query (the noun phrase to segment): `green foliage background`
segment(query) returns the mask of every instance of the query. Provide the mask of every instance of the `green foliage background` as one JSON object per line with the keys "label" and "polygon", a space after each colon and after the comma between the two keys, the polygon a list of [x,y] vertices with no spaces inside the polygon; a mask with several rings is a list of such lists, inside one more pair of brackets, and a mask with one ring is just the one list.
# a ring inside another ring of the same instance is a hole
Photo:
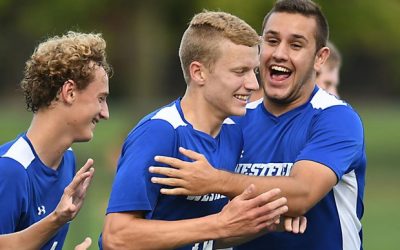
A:
{"label": "green foliage background", "polygon": [[[259,31],[264,16],[273,4],[272,0],[253,0],[249,1],[231,0],[164,0],[129,1],[119,0],[38,0],[34,1],[12,0],[0,0],[0,144],[10,140],[29,126],[31,115],[25,111],[21,93],[17,89],[24,63],[38,43],[47,37],[73,30],[101,32],[107,41],[109,60],[116,71],[110,82],[111,89],[110,104],[110,121],[99,123],[92,142],[73,145],[80,166],[89,157],[94,158],[96,170],[95,177],[83,209],[72,225],[64,249],[70,249],[89,235],[94,241],[91,249],[97,249],[96,242],[101,229],[119,151],[125,136],[143,115],[183,94],[185,89],[177,54],[180,38],[192,16],[203,9],[228,11],[242,18]],[[397,158],[400,147],[400,70],[399,22],[400,0],[377,1],[373,0],[319,0],[330,24],[331,38],[342,52],[344,61],[342,69],[340,95],[352,104],[359,112],[364,122],[366,134],[368,163],[365,199],[365,212],[363,220],[365,249],[398,249],[398,236],[400,232],[400,222],[398,212],[400,208],[399,184],[400,170],[397,165]]]}

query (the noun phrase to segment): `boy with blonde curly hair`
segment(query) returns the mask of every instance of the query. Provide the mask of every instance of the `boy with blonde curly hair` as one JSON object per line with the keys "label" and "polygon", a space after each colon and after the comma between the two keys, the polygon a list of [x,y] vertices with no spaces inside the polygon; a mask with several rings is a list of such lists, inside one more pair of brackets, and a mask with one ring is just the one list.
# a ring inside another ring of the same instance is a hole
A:
{"label": "boy with blonde curly hair", "polygon": [[[48,215],[55,209],[63,194],[65,188],[71,181],[75,173],[75,156],[70,146],[75,142],[89,141],[93,136],[93,132],[99,120],[110,118],[106,99],[109,92],[108,80],[111,69],[106,60],[106,43],[100,34],[89,34],[73,32],[69,32],[62,36],[55,36],[39,44],[26,64],[24,75],[21,86],[25,96],[27,109],[33,112],[33,118],[29,128],[15,139],[0,146],[0,204],[8,204],[0,209],[0,234],[20,231],[41,220]],[[57,218],[59,223],[64,224],[50,240],[42,246],[42,249],[62,249],[69,225],[62,218]],[[90,159],[85,166],[94,164]]]}

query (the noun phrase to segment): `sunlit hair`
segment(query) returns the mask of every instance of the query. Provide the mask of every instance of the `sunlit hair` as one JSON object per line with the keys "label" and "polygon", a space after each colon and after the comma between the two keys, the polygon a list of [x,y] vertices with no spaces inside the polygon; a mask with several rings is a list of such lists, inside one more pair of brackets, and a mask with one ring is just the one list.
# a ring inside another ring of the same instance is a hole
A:
{"label": "sunlit hair", "polygon": [[52,37],[39,44],[26,64],[23,79],[20,84],[26,100],[27,109],[35,113],[41,108],[50,106],[51,102],[56,99],[59,92],[64,83],[69,80],[75,81],[79,90],[85,89],[94,77],[94,71],[98,66],[103,67],[110,77],[112,72],[111,66],[106,62],[106,43],[101,34],[88,33],[90,34],[69,31],[66,35]]}
{"label": "sunlit hair", "polygon": [[179,55],[184,76],[186,82],[189,83],[190,79],[189,66],[193,61],[197,61],[206,66],[212,72],[213,65],[219,57],[221,53],[220,46],[220,42],[224,39],[228,39],[232,42],[238,45],[243,45],[251,47],[259,45],[260,40],[258,34],[251,26],[239,18],[228,13],[209,11],[206,10],[195,15],[192,19],[182,38],[179,50]]}
{"label": "sunlit hair", "polygon": [[307,17],[312,17],[316,19],[317,28],[315,36],[316,42],[316,52],[323,47],[325,47],[329,36],[329,29],[327,20],[323,14],[321,9],[319,5],[310,0],[278,0],[275,4],[273,8],[268,12],[264,19],[262,26],[262,32],[264,32],[265,27],[268,20],[270,16],[274,13],[281,13],[300,14]]}

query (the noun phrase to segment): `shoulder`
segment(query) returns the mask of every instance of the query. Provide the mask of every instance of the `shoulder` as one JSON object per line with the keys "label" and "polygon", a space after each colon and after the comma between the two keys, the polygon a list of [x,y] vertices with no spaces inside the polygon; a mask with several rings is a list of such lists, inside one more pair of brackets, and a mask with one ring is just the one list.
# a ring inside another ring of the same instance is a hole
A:
{"label": "shoulder", "polygon": [[136,126],[133,130],[134,130],[143,126],[148,127],[156,127],[158,126],[162,128],[166,129],[169,127],[173,129],[175,129],[181,126],[187,126],[187,124],[183,119],[178,109],[177,102],[173,102],[169,104],[154,111],[143,118]]}
{"label": "shoulder", "polygon": [[263,103],[263,98],[257,100],[256,101],[250,102],[246,105],[247,110],[251,110],[256,109],[259,105]]}
{"label": "shoulder", "polygon": [[27,141],[22,137],[17,138],[17,139],[6,144],[1,147],[0,156],[0,165],[5,166],[5,165],[10,166],[11,164],[15,168],[27,169],[35,158],[35,154]]}
{"label": "shoulder", "polygon": [[35,156],[29,144],[22,136],[16,139],[1,146],[0,155],[0,180],[1,186],[6,187],[7,190],[14,192],[19,188],[23,188],[29,181],[27,169],[35,158]]}
{"label": "shoulder", "polygon": [[317,110],[324,110],[328,108],[335,107],[345,107],[349,105],[345,102],[339,99],[335,96],[326,92],[325,90],[319,89],[312,98],[311,97],[310,103],[313,108]]}
{"label": "shoulder", "polygon": [[322,119],[326,119],[336,125],[340,123],[345,124],[353,123],[361,125],[361,119],[357,113],[349,104],[344,101],[339,99],[333,95],[330,94],[320,89],[314,96],[311,100],[310,103],[312,107],[315,111],[316,117],[321,120]]}
{"label": "shoulder", "polygon": [[0,157],[0,180],[10,180],[10,182],[14,182],[16,183],[20,181],[24,181],[28,179],[28,174],[25,167],[22,164],[15,160],[7,157]]}
{"label": "shoulder", "polygon": [[177,136],[177,129],[181,127],[185,127],[188,125],[183,119],[178,109],[176,102],[174,102],[151,113],[146,116],[131,130],[126,139],[124,144],[126,148],[127,146],[146,143],[154,146],[164,144],[170,144],[175,141],[175,137]]}

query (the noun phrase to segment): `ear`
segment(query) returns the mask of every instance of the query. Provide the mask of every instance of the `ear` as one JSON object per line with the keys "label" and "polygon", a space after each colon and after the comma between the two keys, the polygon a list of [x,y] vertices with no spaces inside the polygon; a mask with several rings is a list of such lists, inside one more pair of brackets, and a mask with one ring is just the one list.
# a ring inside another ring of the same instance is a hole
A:
{"label": "ear", "polygon": [[72,104],[76,98],[77,87],[76,83],[72,80],[66,80],[60,90],[59,96],[62,101],[69,104]]}
{"label": "ear", "polygon": [[322,65],[323,65],[329,56],[330,54],[330,49],[327,47],[322,47],[317,53],[315,59],[314,68],[316,72],[320,72],[321,70]]}
{"label": "ear", "polygon": [[205,80],[206,76],[205,68],[203,64],[197,61],[193,61],[189,66],[190,78],[191,76],[192,81],[200,85],[203,85]]}

